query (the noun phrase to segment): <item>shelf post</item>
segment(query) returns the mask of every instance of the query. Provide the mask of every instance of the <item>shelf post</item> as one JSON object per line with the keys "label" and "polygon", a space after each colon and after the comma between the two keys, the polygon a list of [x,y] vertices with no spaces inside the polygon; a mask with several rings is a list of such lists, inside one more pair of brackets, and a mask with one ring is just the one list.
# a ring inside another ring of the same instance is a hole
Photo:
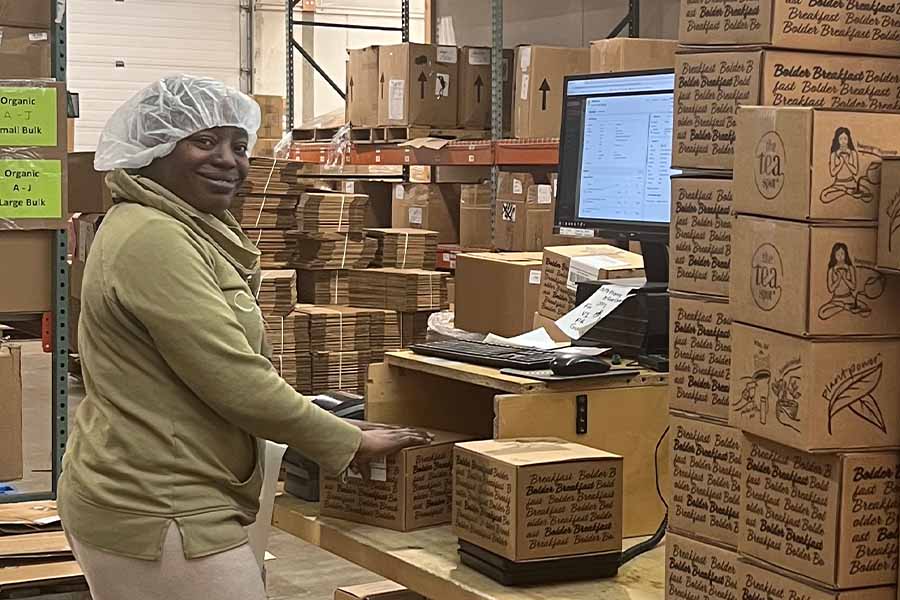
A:
{"label": "shelf post", "polygon": [[402,42],[407,44],[410,40],[410,11],[409,0],[402,0],[401,5],[401,17],[402,21],[401,25],[402,33]]}
{"label": "shelf post", "polygon": [[294,37],[293,16],[296,0],[285,0],[285,7],[286,61],[285,95],[286,105],[286,125],[287,131],[292,131],[294,127],[295,91],[294,71],[295,67],[294,62]]}
{"label": "shelf post", "polygon": [[[504,49],[503,34],[503,0],[491,0],[491,30],[492,34],[491,55],[492,78],[491,83],[491,137],[493,143],[503,138],[503,95],[505,70],[503,53]],[[492,164],[491,173],[491,236],[494,237],[499,167]],[[512,75],[514,65],[510,65],[510,78]]]}
{"label": "shelf post", "polygon": [[[69,343],[68,320],[69,296],[68,247],[68,232],[64,229],[57,229],[53,238],[53,250],[51,256],[52,282],[52,343],[51,358],[52,362],[51,439],[51,487],[52,499],[56,498],[58,481],[61,471],[68,435],[68,373]],[[43,0],[50,1],[53,18],[52,52],[51,67],[55,78],[59,81],[66,81],[67,52],[65,3],[54,0]]]}

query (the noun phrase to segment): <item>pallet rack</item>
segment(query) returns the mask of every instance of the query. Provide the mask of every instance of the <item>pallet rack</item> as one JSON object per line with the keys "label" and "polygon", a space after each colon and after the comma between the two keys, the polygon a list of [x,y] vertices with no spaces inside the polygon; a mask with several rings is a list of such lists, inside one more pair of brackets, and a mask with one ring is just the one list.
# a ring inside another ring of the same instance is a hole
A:
{"label": "pallet rack", "polygon": [[[51,490],[28,493],[15,493],[0,495],[0,503],[48,500],[56,498],[57,486],[68,435],[68,351],[69,345],[68,328],[69,274],[67,259],[68,247],[68,235],[66,229],[56,229],[51,237],[51,281],[52,307],[50,312],[39,315],[43,323],[45,350],[49,348],[52,357],[51,376]],[[55,78],[59,81],[66,81],[66,24],[65,5],[54,0],[42,0],[50,3],[53,17],[51,32],[52,47],[51,66]],[[25,314],[0,314],[0,322],[15,322],[34,316]]]}

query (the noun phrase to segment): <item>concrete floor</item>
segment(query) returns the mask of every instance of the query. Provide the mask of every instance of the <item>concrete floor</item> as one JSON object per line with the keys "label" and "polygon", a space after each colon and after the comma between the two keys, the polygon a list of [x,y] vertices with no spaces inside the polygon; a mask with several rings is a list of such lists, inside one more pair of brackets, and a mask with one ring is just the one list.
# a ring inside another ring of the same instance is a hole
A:
{"label": "concrete floor", "polygon": [[[336,587],[377,581],[380,577],[280,531],[273,529],[269,542],[269,552],[277,558],[267,562],[268,591],[270,600],[324,600],[332,598]],[[23,343],[24,464],[25,478],[13,484],[19,492],[49,490],[50,476],[50,357],[42,352],[40,344],[36,342]],[[84,395],[84,391],[79,382],[70,377],[70,419]]]}

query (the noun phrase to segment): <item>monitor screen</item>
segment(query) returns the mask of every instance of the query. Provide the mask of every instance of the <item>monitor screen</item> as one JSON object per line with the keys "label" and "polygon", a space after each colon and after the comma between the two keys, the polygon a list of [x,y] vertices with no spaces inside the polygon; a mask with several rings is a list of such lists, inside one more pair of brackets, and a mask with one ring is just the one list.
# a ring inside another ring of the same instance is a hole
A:
{"label": "monitor screen", "polygon": [[670,177],[678,172],[671,169],[674,74],[670,71],[578,76],[567,78],[560,146],[560,172],[556,221],[559,227],[603,230],[635,236],[645,233],[660,233],[667,230],[670,217]]}

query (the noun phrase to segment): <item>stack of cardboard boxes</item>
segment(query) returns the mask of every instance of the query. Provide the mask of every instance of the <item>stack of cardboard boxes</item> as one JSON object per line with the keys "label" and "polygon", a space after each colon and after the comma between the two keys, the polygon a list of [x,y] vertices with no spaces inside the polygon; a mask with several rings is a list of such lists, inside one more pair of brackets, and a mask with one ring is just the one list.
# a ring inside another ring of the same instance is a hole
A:
{"label": "stack of cardboard boxes", "polygon": [[51,18],[51,2],[16,0],[0,0],[0,61],[0,79],[30,79],[49,78],[51,74],[51,40],[50,36]]}
{"label": "stack of cardboard boxes", "polygon": [[275,148],[281,140],[285,128],[284,115],[284,100],[283,96],[257,94],[253,96],[261,108],[261,125],[257,135],[257,142],[252,151],[254,156],[265,157],[273,157]]}
{"label": "stack of cardboard boxes", "polygon": [[891,378],[882,376],[881,363],[893,354],[898,330],[886,310],[894,293],[892,284],[875,271],[875,210],[869,198],[878,198],[881,155],[896,153],[899,116],[780,107],[807,106],[886,113],[900,110],[896,99],[900,83],[896,21],[871,15],[872,4],[821,3],[807,10],[788,0],[734,1],[683,0],[676,68],[673,167],[693,170],[691,175],[673,178],[671,233],[671,386],[673,483],[667,569],[669,596],[691,598],[698,572],[715,563],[724,577],[704,580],[708,596],[835,597],[850,588],[866,588],[866,597],[892,596],[893,590],[878,588],[896,582],[897,454],[882,450],[897,447],[900,439],[891,439],[887,402],[878,402]]}
{"label": "stack of cardboard boxes", "polygon": [[[67,133],[65,84],[42,78],[49,76],[49,6],[35,7],[38,3],[0,2],[0,35],[4,36],[0,55],[0,201],[0,313],[38,314],[52,310],[51,275],[53,269],[52,254],[55,230],[65,229],[68,216],[67,195]],[[16,480],[23,476],[22,447],[22,416],[23,406],[19,348],[0,341],[0,438],[0,480]],[[46,65],[31,56],[29,30],[36,43],[45,42],[48,48]],[[37,29],[22,29],[6,25],[42,25]]]}
{"label": "stack of cardboard boxes", "polygon": [[744,431],[739,551],[748,568],[777,570],[783,574],[785,588],[820,587],[830,590],[869,588],[872,596],[892,595],[897,578],[897,523],[900,492],[895,483],[900,471],[900,433],[892,424],[898,420],[897,382],[889,365],[900,357],[900,324],[895,309],[900,297],[900,282],[876,271],[876,220],[882,154],[899,154],[900,115],[825,111],[807,108],[746,107],[738,110],[735,173],[735,211],[731,298],[734,322],[732,346],[730,424]]}

